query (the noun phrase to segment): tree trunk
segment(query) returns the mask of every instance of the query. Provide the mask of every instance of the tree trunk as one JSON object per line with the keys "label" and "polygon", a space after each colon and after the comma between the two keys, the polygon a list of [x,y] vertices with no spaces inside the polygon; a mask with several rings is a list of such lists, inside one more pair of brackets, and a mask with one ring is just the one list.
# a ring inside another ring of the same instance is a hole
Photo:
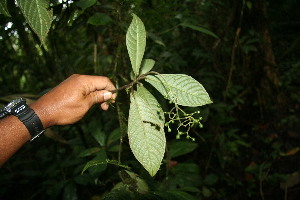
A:
{"label": "tree trunk", "polygon": [[259,34],[262,41],[259,46],[258,53],[253,59],[254,65],[256,69],[253,75],[256,76],[260,71],[262,74],[260,77],[258,88],[259,98],[261,103],[263,107],[266,105],[272,105],[276,104],[277,105],[281,104],[281,101],[279,89],[279,81],[280,83],[279,75],[277,70],[277,66],[274,54],[272,47],[272,42],[270,33],[269,29],[269,25],[267,13],[267,0],[254,0],[252,10],[250,11],[249,20],[252,24],[254,30]]}

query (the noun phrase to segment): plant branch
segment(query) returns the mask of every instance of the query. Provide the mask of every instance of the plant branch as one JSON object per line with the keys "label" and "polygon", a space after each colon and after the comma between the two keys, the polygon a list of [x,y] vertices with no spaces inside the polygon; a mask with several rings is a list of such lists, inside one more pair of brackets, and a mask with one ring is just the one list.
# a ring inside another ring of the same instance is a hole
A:
{"label": "plant branch", "polygon": [[154,71],[151,71],[146,73],[141,75],[135,79],[135,80],[128,84],[114,90],[110,90],[111,93],[117,93],[117,92],[125,89],[130,88],[135,84],[136,84],[141,80],[145,79],[147,75],[152,74],[160,74]]}

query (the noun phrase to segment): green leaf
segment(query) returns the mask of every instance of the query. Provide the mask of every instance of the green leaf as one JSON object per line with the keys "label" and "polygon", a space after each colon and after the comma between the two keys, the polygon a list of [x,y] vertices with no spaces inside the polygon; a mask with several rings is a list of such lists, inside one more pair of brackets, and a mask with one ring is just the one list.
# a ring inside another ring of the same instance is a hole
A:
{"label": "green leaf", "polygon": [[88,19],[88,23],[94,25],[98,26],[100,25],[104,25],[108,24],[112,22],[112,20],[108,15],[101,13],[96,13]]}
{"label": "green leaf", "polygon": [[210,173],[212,174],[208,174],[205,178],[204,181],[205,185],[213,186],[214,185],[218,182],[218,176],[214,174]]}
{"label": "green leaf", "polygon": [[113,130],[108,136],[107,143],[106,141],[106,146],[109,146],[119,140],[120,140],[121,135],[120,128],[117,128]]}
{"label": "green leaf", "polygon": [[149,188],[146,182],[136,174],[130,171],[126,170],[125,170],[120,173],[120,176],[122,176],[123,183],[130,185],[134,188],[135,192],[137,192],[141,194],[145,194],[148,193],[149,189]]}
{"label": "green leaf", "polygon": [[219,39],[219,37],[214,33],[207,29],[202,27],[189,24],[183,23],[179,24],[184,27],[190,28],[192,29],[200,32],[211,36],[217,39]]}
{"label": "green leaf", "polygon": [[131,195],[130,191],[123,189],[116,189],[114,190],[113,190],[105,195],[102,199],[105,200],[130,200],[133,198],[130,198]]}
{"label": "green leaf", "polygon": [[119,164],[118,161],[114,160],[105,159],[107,160],[103,161],[97,160],[92,160],[87,163],[86,164],[83,169],[81,173],[82,174],[89,168],[93,166],[100,165],[104,165],[106,166],[108,164],[116,165],[117,166],[130,170],[131,168],[125,165]]}
{"label": "green leaf", "polygon": [[170,200],[196,200],[196,198],[189,194],[185,192],[177,190],[175,192],[175,190],[173,191],[158,191],[154,193],[156,194],[163,199]]}
{"label": "green leaf", "polygon": [[208,94],[202,85],[197,81],[193,78],[187,75],[183,74],[162,74],[158,75],[149,75],[146,77],[146,81],[156,88],[164,97],[175,103],[179,105],[192,107],[201,106],[212,103],[212,102]]}
{"label": "green leaf", "polygon": [[75,3],[78,7],[79,7],[84,10],[94,5],[97,1],[98,0],[81,0]]}
{"label": "green leaf", "polygon": [[187,154],[195,150],[198,146],[198,144],[194,142],[190,141],[186,141],[174,140],[176,141],[172,141],[169,145],[169,153],[171,158],[172,158]]}
{"label": "green leaf", "polygon": [[71,182],[69,182],[65,187],[63,193],[63,198],[61,199],[68,200],[74,200],[78,199],[77,193],[77,189],[75,183]]}
{"label": "green leaf", "polygon": [[90,122],[88,126],[89,130],[91,133],[91,134],[95,139],[101,147],[104,146],[105,146],[106,134],[101,129],[99,126],[99,125],[98,121],[94,120],[90,121]]}
{"label": "green leaf", "polygon": [[96,153],[100,151],[100,148],[96,147],[92,147],[92,148],[87,149],[83,151],[79,154],[79,157],[86,157]]}
{"label": "green leaf", "polygon": [[[107,156],[105,150],[103,150],[103,149],[99,151],[97,156],[92,160],[87,163],[86,164],[83,169],[81,173],[82,174],[88,169],[89,169],[89,173],[93,176],[98,176],[106,169],[107,165]],[[96,166],[96,165],[100,165],[101,166]]]}
{"label": "green leaf", "polygon": [[164,154],[165,150],[166,140],[164,132],[164,115],[162,109],[153,95],[145,88],[142,86],[132,93],[130,98],[131,102],[130,106],[128,124],[128,134],[130,147],[133,153],[136,158],[143,166],[147,170],[151,176],[155,175],[160,167]]}
{"label": "green leaf", "polygon": [[147,37],[148,37],[154,41],[155,43],[160,45],[164,47],[166,47],[165,43],[163,42],[162,38],[150,32],[147,32]]}
{"label": "green leaf", "polygon": [[211,197],[212,193],[212,192],[209,188],[205,187],[204,186],[202,192],[204,197],[208,198]]}
{"label": "green leaf", "polygon": [[75,176],[73,179],[75,183],[81,185],[86,186],[90,184],[93,184],[94,180],[94,178],[88,174],[82,174]]}
{"label": "green leaf", "polygon": [[156,62],[152,59],[144,59],[142,63],[141,70],[140,69],[140,74],[144,74],[150,71],[153,67],[155,63]]}
{"label": "green leaf", "polygon": [[7,7],[7,0],[0,0],[0,14],[7,15],[5,16],[11,17],[11,15],[10,15],[8,10]]}
{"label": "green leaf", "polygon": [[134,14],[132,14],[133,18],[126,35],[126,44],[133,70],[135,75],[138,76],[140,67],[144,53],[146,44],[146,33],[144,25],[140,18],[138,17]]}
{"label": "green leaf", "polygon": [[17,4],[18,4],[27,22],[33,30],[38,36],[43,45],[44,43],[45,45],[45,39],[49,30],[51,26],[53,15],[53,11],[51,8],[49,11],[49,2],[46,0],[17,0]]}

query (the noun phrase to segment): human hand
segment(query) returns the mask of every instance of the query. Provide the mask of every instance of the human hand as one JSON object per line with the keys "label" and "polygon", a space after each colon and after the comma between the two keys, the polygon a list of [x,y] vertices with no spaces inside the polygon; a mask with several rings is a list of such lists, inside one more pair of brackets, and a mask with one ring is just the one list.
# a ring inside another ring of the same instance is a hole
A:
{"label": "human hand", "polygon": [[100,103],[103,110],[107,110],[108,108],[107,100],[113,99],[112,103],[116,97],[116,94],[112,94],[110,91],[116,89],[112,82],[107,77],[101,76],[96,76],[82,75],[74,74],[61,83],[53,89],[47,93],[30,106],[37,114],[40,118],[45,128],[55,125],[63,125],[72,124],[76,122],[81,119],[94,104]]}

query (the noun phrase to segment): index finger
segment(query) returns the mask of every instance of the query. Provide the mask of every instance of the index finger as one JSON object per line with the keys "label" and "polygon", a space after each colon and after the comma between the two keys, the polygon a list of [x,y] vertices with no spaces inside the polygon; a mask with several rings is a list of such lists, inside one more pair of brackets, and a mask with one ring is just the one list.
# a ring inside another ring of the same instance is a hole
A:
{"label": "index finger", "polygon": [[[86,75],[82,75],[83,83],[86,87],[84,87],[88,90],[85,92],[89,93],[93,92],[97,90],[99,91],[101,90],[105,90],[109,91],[117,89],[116,88],[112,82],[108,77],[102,76]],[[116,98],[116,94],[113,94],[113,98],[115,99]]]}

